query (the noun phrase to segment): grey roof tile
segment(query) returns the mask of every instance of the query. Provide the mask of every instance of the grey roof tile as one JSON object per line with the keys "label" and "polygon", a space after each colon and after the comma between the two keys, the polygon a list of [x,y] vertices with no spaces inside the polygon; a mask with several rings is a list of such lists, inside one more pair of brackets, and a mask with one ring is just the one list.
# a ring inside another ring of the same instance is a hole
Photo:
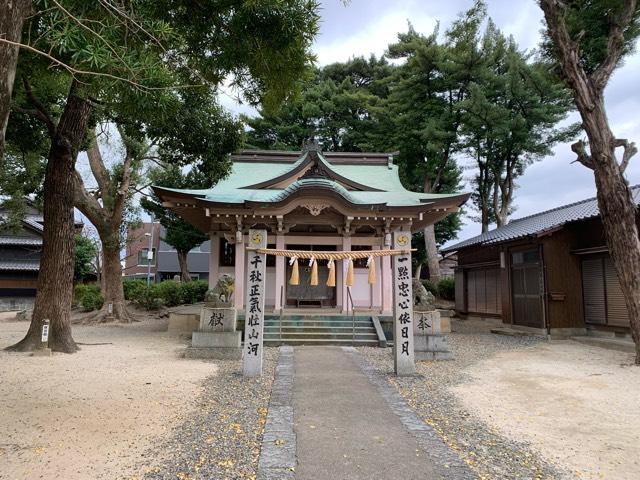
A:
{"label": "grey roof tile", "polygon": [[[599,213],[597,199],[593,197],[588,199],[542,212],[518,219],[514,219],[504,226],[479,235],[442,249],[442,252],[449,252],[476,245],[492,245],[541,233],[571,222],[597,217]],[[640,184],[630,188],[636,205],[640,204]]]}
{"label": "grey roof tile", "polygon": [[0,236],[0,245],[17,245],[38,246],[42,246],[42,238],[35,237],[21,236],[14,236],[7,235],[3,236]]}
{"label": "grey roof tile", "polygon": [[9,260],[7,261],[0,261],[0,270],[10,270],[33,271],[39,271],[39,260]]}

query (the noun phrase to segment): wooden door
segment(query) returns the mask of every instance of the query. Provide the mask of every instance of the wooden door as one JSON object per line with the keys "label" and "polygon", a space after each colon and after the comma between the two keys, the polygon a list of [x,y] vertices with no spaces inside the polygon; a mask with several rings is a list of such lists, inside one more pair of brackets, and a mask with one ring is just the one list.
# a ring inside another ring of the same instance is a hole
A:
{"label": "wooden door", "polygon": [[538,249],[533,249],[511,253],[511,257],[513,324],[538,328],[544,328],[543,301],[543,278],[540,257]]}

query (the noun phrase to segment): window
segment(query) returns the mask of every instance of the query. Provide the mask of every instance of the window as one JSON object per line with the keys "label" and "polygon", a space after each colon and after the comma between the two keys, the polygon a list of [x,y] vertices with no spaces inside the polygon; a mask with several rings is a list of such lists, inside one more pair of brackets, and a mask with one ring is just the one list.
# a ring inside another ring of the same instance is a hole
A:
{"label": "window", "polygon": [[219,265],[228,267],[235,266],[235,244],[230,243],[223,237],[221,237],[220,242],[219,261]]}
{"label": "window", "polygon": [[[367,264],[368,258],[361,258],[359,259],[354,259],[354,267],[357,268],[366,268]],[[353,251],[368,251],[372,250],[372,246],[362,245],[353,245],[351,249]]]}
{"label": "window", "polygon": [[[138,266],[147,266],[149,263],[147,255],[148,253],[148,248],[144,248],[138,251],[138,260],[137,262]],[[150,264],[153,266],[157,265],[156,264],[156,248],[152,248],[152,257]]]}

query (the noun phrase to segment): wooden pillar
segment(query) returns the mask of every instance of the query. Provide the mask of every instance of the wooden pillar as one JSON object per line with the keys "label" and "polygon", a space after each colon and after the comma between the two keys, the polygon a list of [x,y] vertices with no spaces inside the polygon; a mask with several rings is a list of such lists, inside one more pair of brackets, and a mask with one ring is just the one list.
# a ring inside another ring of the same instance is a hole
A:
{"label": "wooden pillar", "polygon": [[[381,257],[381,270],[382,302],[382,313],[386,315],[391,315],[393,310],[392,304],[393,290],[393,276],[391,266],[391,259],[388,255]],[[391,245],[391,234],[385,234],[383,245],[382,249],[389,249]]]}
{"label": "wooden pillar", "polygon": [[[347,291],[348,288],[346,284],[346,268],[348,261],[346,260],[342,260],[339,267],[341,274],[341,283],[337,285],[341,288],[342,294],[342,307],[341,309],[342,313],[347,313],[352,306],[349,303],[349,299]],[[342,251],[351,251],[351,237],[345,234],[342,241]]]}
{"label": "wooden pillar", "polygon": [[[381,307],[382,303],[382,291],[381,289],[382,283],[381,279],[382,275],[381,263],[382,257],[374,257],[373,260],[375,267],[378,279],[376,283],[370,286],[371,296],[371,307]],[[380,250],[380,246],[373,246],[372,249],[373,251]]]}
{"label": "wooden pillar", "polygon": [[[393,345],[394,363],[394,372],[399,376],[415,374],[414,342],[413,333],[413,308],[411,253],[393,256],[393,293],[394,341]],[[394,232],[393,249],[411,250],[411,233],[407,231]]]}
{"label": "wooden pillar", "polygon": [[220,244],[220,236],[215,232],[210,232],[210,242],[209,265],[209,281],[208,279],[209,288],[213,288],[216,284],[219,278],[219,266]]}
{"label": "wooden pillar", "polygon": [[245,278],[245,260],[244,237],[241,231],[236,233],[235,256],[234,279],[235,283],[234,300],[234,306],[238,311],[243,309]]}
{"label": "wooden pillar", "polygon": [[247,288],[245,306],[245,322],[243,356],[243,373],[245,377],[262,376],[263,352],[264,311],[265,303],[266,254],[254,250],[260,248],[267,248],[267,230],[251,230],[248,237],[246,257],[246,282]]}
{"label": "wooden pillar", "polygon": [[[284,297],[285,293],[285,283],[286,271],[285,267],[286,257],[276,256],[275,259],[276,264],[275,267],[275,310],[279,310],[285,307],[286,302]],[[285,249],[285,234],[279,231],[276,237],[276,249]]]}

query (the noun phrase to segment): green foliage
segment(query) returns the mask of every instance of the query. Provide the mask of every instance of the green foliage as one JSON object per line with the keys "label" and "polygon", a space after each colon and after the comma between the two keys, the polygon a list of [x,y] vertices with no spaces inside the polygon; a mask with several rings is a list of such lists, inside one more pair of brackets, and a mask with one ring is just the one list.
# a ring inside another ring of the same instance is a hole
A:
{"label": "green foliage", "polygon": [[425,279],[421,280],[421,281],[426,290],[431,293],[435,296],[437,297],[438,295],[438,287],[434,283],[429,280],[423,280]]}
{"label": "green foliage", "polygon": [[136,305],[147,310],[156,310],[162,307],[163,301],[159,291],[159,284],[152,284],[147,287],[146,285],[142,289],[133,291],[136,293],[131,300]]}
{"label": "green foliage", "polygon": [[[610,30],[622,13],[625,2],[618,0],[575,0],[561,4],[565,10],[564,16],[569,35],[574,39],[580,36],[577,50],[580,64],[588,75],[593,73],[603,62],[607,56],[608,46],[608,39]],[[633,53],[636,47],[636,41],[640,35],[640,5],[637,5],[629,26],[623,30],[624,44],[618,65],[623,57]],[[545,37],[542,47],[548,58],[555,60],[552,43],[549,38]]]}
{"label": "green foliage", "polygon": [[[175,120],[165,125],[162,131],[164,135],[157,155],[162,166],[148,170],[148,181],[153,185],[172,188],[209,188],[226,175],[230,165],[229,154],[238,149],[242,141],[242,125],[213,102],[207,106],[192,105],[190,109],[184,109],[184,123]],[[208,239],[206,235],[172,211],[162,206],[161,200],[154,194],[141,200],[142,207],[165,227],[164,241],[185,255],[191,250]],[[192,167],[186,174],[181,167],[186,160]]]}
{"label": "green foliage", "polygon": [[146,283],[144,280],[134,279],[123,280],[123,286],[124,296],[126,300],[132,301],[139,297],[144,289],[146,289]]}
{"label": "green foliage", "polygon": [[83,280],[87,274],[95,271],[94,264],[98,250],[96,245],[93,239],[80,235],[76,235],[75,238],[74,261],[74,282],[78,282]]}
{"label": "green foliage", "polygon": [[[117,122],[125,142],[148,148],[152,141],[168,160],[183,165],[197,163],[216,180],[229,165],[219,153],[235,145],[240,129],[227,121],[216,102],[219,84],[229,77],[248,102],[272,106],[295,93],[300,78],[304,76],[312,59],[310,47],[318,27],[318,4],[312,0],[270,0],[258,2],[206,0],[197,4],[184,0],[134,0],[115,7],[108,2],[89,2],[78,0],[35,0],[31,14],[25,22],[23,41],[31,47],[55,58],[58,62],[27,49],[21,49],[18,63],[12,113],[8,126],[6,171],[0,173],[0,191],[16,198],[41,191],[51,137],[42,120],[47,117],[54,126],[64,109],[72,77],[80,82],[80,94],[91,99],[94,109],[92,124]],[[120,164],[110,172],[114,189],[120,188],[123,172]],[[114,192],[100,192],[105,205],[109,205]],[[221,132],[220,123],[237,130]]]}
{"label": "green foliage", "polygon": [[441,279],[437,286],[437,291],[439,297],[445,300],[451,301],[455,301],[455,279],[451,277],[446,277]]}
{"label": "green foliage", "polygon": [[470,85],[468,94],[460,106],[463,115],[461,131],[466,152],[475,159],[478,169],[474,179],[476,187],[472,199],[480,213],[483,226],[494,220],[503,225],[511,211],[516,181],[530,164],[550,154],[555,144],[572,139],[579,130],[579,126],[557,127],[572,107],[572,98],[564,85],[551,75],[548,63],[537,60],[533,62],[529,55],[520,52],[512,38],[507,38],[490,22],[481,40],[482,50],[486,58],[482,73]]}
{"label": "green foliage", "polygon": [[361,57],[355,58],[343,64],[337,63],[315,70],[314,74],[302,84],[302,95],[284,103],[278,111],[271,112],[261,109],[259,117],[243,119],[251,129],[248,133],[248,144],[257,148],[292,150],[299,149],[304,139],[314,136],[325,151],[368,151],[385,148],[379,141],[385,139],[374,133],[375,123],[372,112],[373,107],[388,95],[388,88],[385,82],[394,67],[385,60],[371,56],[368,60]]}
{"label": "green foliage", "polygon": [[84,311],[89,311],[98,310],[103,307],[104,302],[104,298],[100,291],[87,291],[83,296],[80,303]]}
{"label": "green foliage", "polygon": [[196,280],[198,281],[182,282],[180,285],[180,292],[181,302],[187,304],[191,304],[204,301],[205,295],[208,289],[208,282],[203,280]]}
{"label": "green foliage", "polygon": [[162,299],[164,304],[169,307],[178,305],[182,304],[181,283],[173,280],[167,280],[157,284],[157,293],[158,297]]}
{"label": "green foliage", "polygon": [[124,280],[123,285],[126,299],[131,301],[137,305],[148,310],[154,310],[159,308],[163,305],[170,307],[185,304],[191,304],[203,301],[208,287],[208,281],[177,282],[172,280],[168,280],[155,284],[151,284],[148,288],[144,281],[140,280]]}
{"label": "green foliage", "polygon": [[74,288],[74,294],[73,301],[75,305],[80,305],[84,311],[88,311],[99,310],[104,305],[104,299],[101,293],[99,286],[94,284],[77,284]]}

